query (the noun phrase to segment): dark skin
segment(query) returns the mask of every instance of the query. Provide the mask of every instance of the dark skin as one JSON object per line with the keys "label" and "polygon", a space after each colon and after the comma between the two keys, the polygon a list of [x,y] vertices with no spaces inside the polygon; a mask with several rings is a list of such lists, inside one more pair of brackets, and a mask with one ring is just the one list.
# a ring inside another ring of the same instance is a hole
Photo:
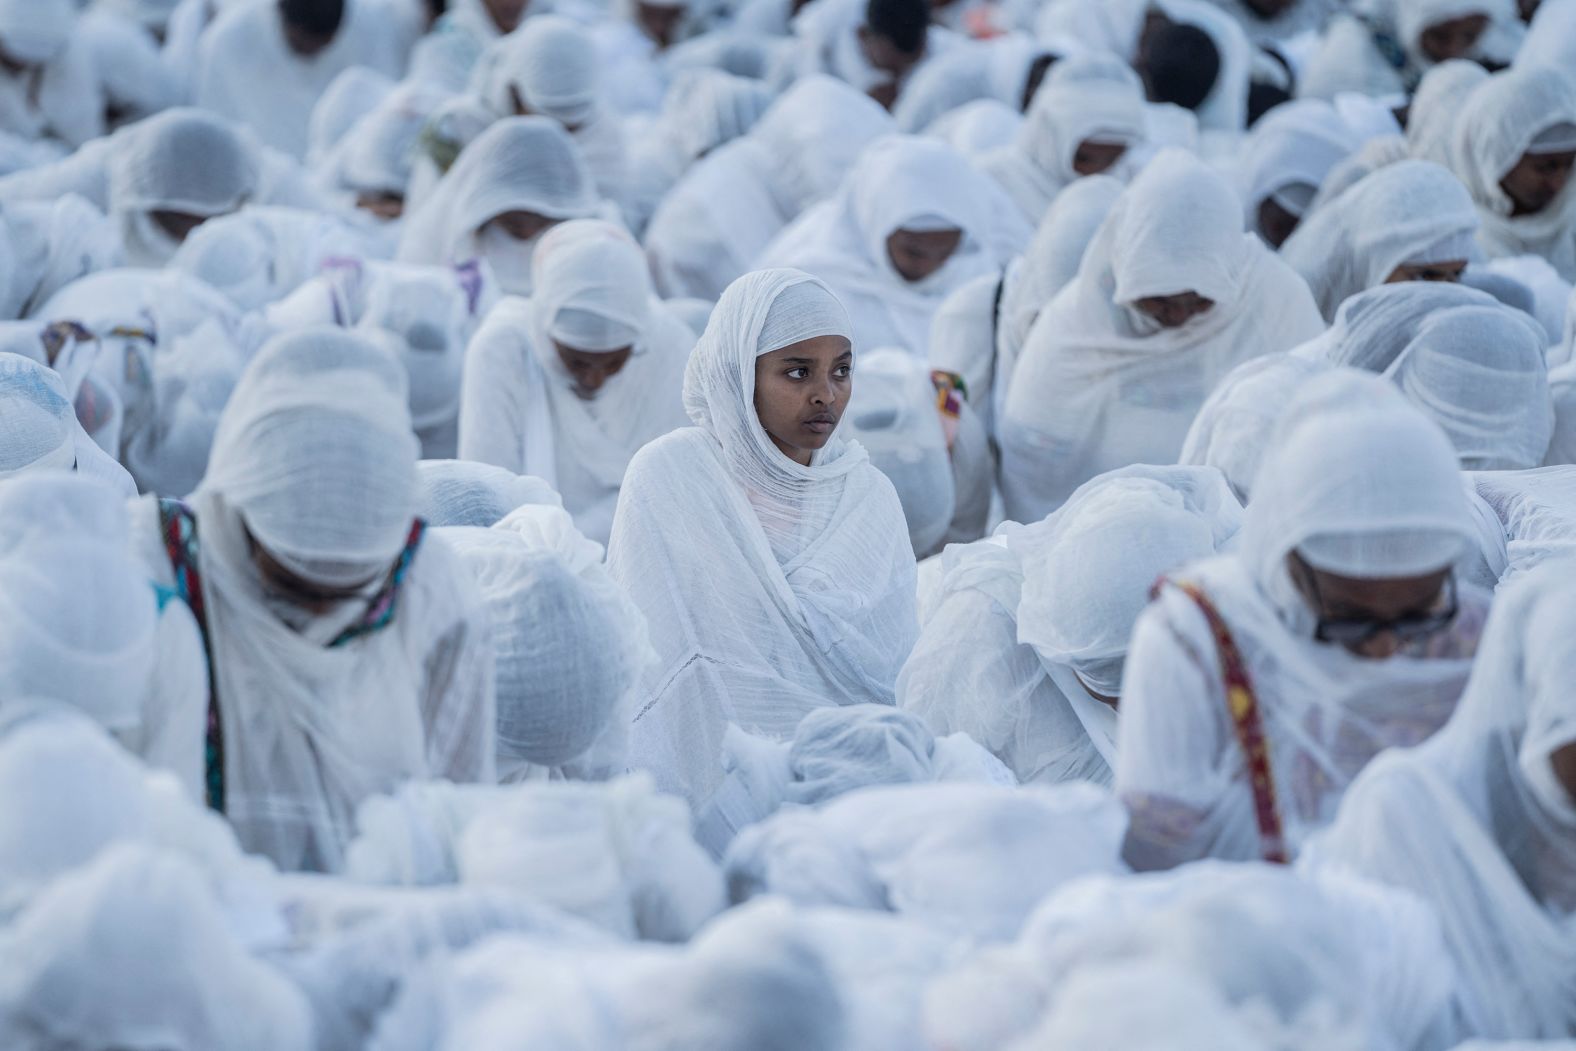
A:
{"label": "dark skin", "polygon": [[1426,57],[1435,62],[1443,62],[1451,59],[1468,58],[1489,25],[1489,17],[1482,15],[1471,15],[1434,24],[1423,30],[1418,39],[1418,47]]}
{"label": "dark skin", "polygon": [[1386,279],[1385,284],[1413,282],[1452,283],[1459,283],[1467,265],[1465,260],[1430,264],[1405,264],[1395,269]]}
{"label": "dark skin", "polygon": [[384,220],[392,220],[400,218],[403,214],[405,199],[402,194],[383,191],[379,192],[366,192],[358,194],[356,206]]}
{"label": "dark skin", "polygon": [[[510,84],[508,89],[515,116],[530,116],[539,115],[523,99],[516,85]],[[583,125],[559,121],[560,126],[572,135],[579,131]]]}
{"label": "dark skin", "polygon": [[1269,245],[1278,249],[1288,240],[1300,224],[1300,217],[1294,215],[1279,205],[1271,198],[1265,198],[1258,208],[1257,218],[1259,231]]}
{"label": "dark skin", "polygon": [[899,229],[890,234],[886,241],[887,254],[894,267],[907,282],[919,282],[940,270],[961,245],[963,237],[962,230],[949,230],[922,232]]}
{"label": "dark skin", "polygon": [[1513,203],[1512,216],[1536,214],[1547,208],[1564,190],[1576,165],[1576,151],[1555,153],[1524,155],[1500,182],[1500,186]]}
{"label": "dark skin", "polygon": [[293,53],[302,58],[311,58],[323,51],[334,41],[335,34],[317,34],[286,22],[282,26],[287,45]]}
{"label": "dark skin", "polygon": [[[1391,621],[1408,616],[1429,613],[1437,608],[1450,573],[1449,568],[1421,576],[1380,579],[1365,579],[1345,577],[1314,568],[1293,551],[1286,559],[1292,581],[1315,614],[1322,619],[1366,619],[1378,621]],[[1369,659],[1383,659],[1395,656],[1404,641],[1391,631],[1381,631],[1367,639],[1345,647],[1354,655]]]}
{"label": "dark skin", "polygon": [[635,10],[636,23],[647,36],[656,43],[659,50],[669,48],[675,41],[686,11],[683,7],[658,5],[649,3],[637,3]]}
{"label": "dark skin", "polygon": [[14,77],[20,77],[33,71],[36,67],[32,65],[14,57],[0,46],[0,69]]}
{"label": "dark skin", "polygon": [[1193,318],[1208,312],[1214,306],[1214,302],[1192,291],[1173,295],[1141,298],[1132,304],[1134,308],[1157,322],[1164,328],[1176,328],[1184,325]]}
{"label": "dark skin", "polygon": [[520,24],[529,5],[527,0],[483,0],[483,5],[500,33],[507,34],[514,31]]}
{"label": "dark skin", "polygon": [[1088,176],[1102,173],[1107,171],[1120,161],[1127,151],[1127,146],[1120,144],[1099,143],[1086,141],[1079,144],[1072,160],[1072,168],[1078,176]]}
{"label": "dark skin", "polygon": [[1518,0],[1518,11],[1519,15],[1523,21],[1530,22],[1536,13],[1541,4],[1541,0]]}
{"label": "dark skin", "polygon": [[289,603],[314,615],[322,615],[339,603],[357,597],[376,576],[351,587],[329,587],[306,580],[281,565],[247,530],[245,536],[249,553],[263,590],[266,595]]}
{"label": "dark skin", "polygon": [[189,235],[206,221],[206,217],[176,211],[156,210],[150,213],[155,224],[178,243],[183,243]]}
{"label": "dark skin", "polygon": [[1082,678],[1078,676],[1080,685],[1086,694],[1097,701],[1119,711],[1120,698],[1098,692],[1089,686]]}
{"label": "dark skin", "polygon": [[1556,749],[1550,756],[1550,761],[1557,779],[1573,802],[1576,802],[1576,741]]}
{"label": "dark skin", "polygon": [[1058,56],[1051,54],[1044,54],[1036,58],[1030,67],[1023,94],[1020,103],[1020,110],[1026,112],[1045,77],[1051,68],[1058,60]]}
{"label": "dark skin", "polygon": [[561,361],[574,380],[573,392],[583,400],[592,400],[606,383],[626,366],[633,352],[633,348],[629,347],[603,352],[583,351],[552,341]]}
{"label": "dark skin", "polygon": [[864,24],[857,31],[860,46],[866,60],[876,69],[889,74],[890,80],[867,92],[873,99],[889,110],[894,104],[899,90],[899,83],[924,56],[926,48],[922,47],[915,52],[907,52],[900,48],[890,39],[877,33]]}
{"label": "dark skin", "polygon": [[1259,17],[1267,20],[1275,18],[1288,11],[1295,6],[1296,0],[1244,0],[1245,4],[1251,12]]}
{"label": "dark skin", "polygon": [[815,452],[826,446],[846,409],[852,390],[852,349],[850,341],[843,336],[827,335],[804,340],[756,358],[754,405],[760,423],[775,447],[792,461],[808,467]]}
{"label": "dark skin", "polygon": [[490,221],[516,239],[524,241],[530,240],[553,226],[558,224],[559,220],[533,212],[519,210],[503,213]]}

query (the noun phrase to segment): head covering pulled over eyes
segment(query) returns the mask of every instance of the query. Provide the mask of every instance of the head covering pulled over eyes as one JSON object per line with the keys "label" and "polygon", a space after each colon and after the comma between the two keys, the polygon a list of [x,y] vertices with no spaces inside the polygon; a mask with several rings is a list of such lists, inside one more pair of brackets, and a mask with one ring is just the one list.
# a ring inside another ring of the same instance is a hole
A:
{"label": "head covering pulled over eyes", "polygon": [[207,472],[197,494],[213,493],[241,518],[253,538],[282,566],[308,581],[329,587],[362,585],[390,568],[406,542],[415,513],[417,443],[411,429],[405,370],[391,352],[366,336],[339,329],[309,328],[276,337],[262,348],[242,376],[218,424]]}
{"label": "head covering pulled over eyes", "polygon": [[514,101],[509,94],[511,87],[528,110],[571,127],[586,124],[595,115],[599,98],[599,73],[597,52],[590,34],[578,24],[560,15],[546,14],[527,19],[517,31],[503,38],[492,73],[488,99],[500,113],[515,113]]}
{"label": "head covering pulled over eyes", "polygon": [[1289,408],[1260,467],[1242,532],[1241,555],[1261,584],[1278,600],[1293,600],[1284,557],[1294,549],[1314,567],[1344,577],[1364,579],[1404,578],[1444,570],[1469,551],[1475,537],[1455,454],[1443,432],[1392,385],[1378,378],[1343,370],[1312,379]]}
{"label": "head covering pulled over eyes", "polygon": [[[109,167],[109,211],[123,224],[150,222],[146,213],[165,211],[204,217],[229,214],[256,195],[258,186],[258,154],[228,121],[202,110],[178,108],[148,118],[117,137],[117,149],[112,151]],[[174,250],[173,240],[164,235],[170,242],[163,258],[139,256],[138,251],[153,251],[160,246],[128,243],[129,262],[141,265],[163,263]]]}
{"label": "head covering pulled over eyes", "polygon": [[602,353],[637,346],[650,318],[654,298],[648,266],[633,239],[615,224],[597,220],[577,220],[559,225],[544,234],[533,257],[533,304],[536,321],[549,339],[535,339],[533,347],[550,373],[562,373],[563,367],[549,340],[580,351]]}

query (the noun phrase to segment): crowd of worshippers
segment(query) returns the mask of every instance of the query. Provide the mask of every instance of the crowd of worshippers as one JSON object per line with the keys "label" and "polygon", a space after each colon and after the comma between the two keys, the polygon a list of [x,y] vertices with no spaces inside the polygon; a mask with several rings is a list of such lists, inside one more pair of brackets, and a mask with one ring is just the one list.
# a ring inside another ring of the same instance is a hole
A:
{"label": "crowd of worshippers", "polygon": [[0,0],[0,1048],[39,1051],[1426,1051],[1574,1045],[1576,997],[1576,0]]}

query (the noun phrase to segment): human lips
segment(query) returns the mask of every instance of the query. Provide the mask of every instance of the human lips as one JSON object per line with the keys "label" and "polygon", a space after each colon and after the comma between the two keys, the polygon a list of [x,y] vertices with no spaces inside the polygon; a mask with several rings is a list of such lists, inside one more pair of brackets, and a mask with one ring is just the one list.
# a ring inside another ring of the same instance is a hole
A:
{"label": "human lips", "polygon": [[828,413],[820,413],[804,420],[802,426],[813,433],[820,434],[829,433],[836,427],[837,419]]}

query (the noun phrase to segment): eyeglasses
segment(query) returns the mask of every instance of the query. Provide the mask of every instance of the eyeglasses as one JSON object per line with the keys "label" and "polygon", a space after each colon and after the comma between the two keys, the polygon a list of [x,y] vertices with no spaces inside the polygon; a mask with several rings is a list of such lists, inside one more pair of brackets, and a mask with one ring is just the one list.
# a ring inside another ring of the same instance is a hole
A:
{"label": "eyeglasses", "polygon": [[[1404,644],[1429,637],[1448,627],[1459,611],[1455,578],[1453,572],[1446,580],[1442,590],[1447,599],[1444,608],[1428,612],[1410,613],[1391,619],[1319,617],[1314,636],[1318,641],[1351,647],[1360,645],[1382,634],[1392,634]],[[1308,574],[1308,584],[1315,602],[1322,609],[1323,603],[1312,574]]]}

